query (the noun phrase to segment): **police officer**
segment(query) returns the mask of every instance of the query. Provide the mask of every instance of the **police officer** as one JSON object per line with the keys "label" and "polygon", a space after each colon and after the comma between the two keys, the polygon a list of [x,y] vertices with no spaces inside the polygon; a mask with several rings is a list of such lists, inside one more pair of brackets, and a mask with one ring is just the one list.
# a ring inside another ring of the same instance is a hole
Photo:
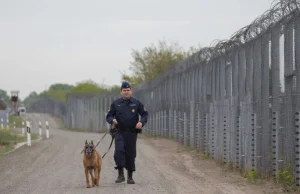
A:
{"label": "police officer", "polygon": [[[119,183],[125,181],[124,172],[123,168],[126,168],[128,174],[127,179],[127,184],[136,184],[132,177],[132,173],[136,170],[135,167],[136,150],[137,134],[141,132],[142,128],[147,122],[148,116],[148,112],[144,110],[144,105],[140,101],[135,98],[131,96],[132,92],[129,82],[123,82],[121,86],[121,93],[122,97],[115,100],[110,106],[110,108],[106,117],[106,121],[110,124],[116,124],[118,131],[115,135],[115,147],[114,158],[116,165],[115,169],[119,170],[118,171],[118,179],[114,182]],[[139,121],[139,114],[142,117]]]}

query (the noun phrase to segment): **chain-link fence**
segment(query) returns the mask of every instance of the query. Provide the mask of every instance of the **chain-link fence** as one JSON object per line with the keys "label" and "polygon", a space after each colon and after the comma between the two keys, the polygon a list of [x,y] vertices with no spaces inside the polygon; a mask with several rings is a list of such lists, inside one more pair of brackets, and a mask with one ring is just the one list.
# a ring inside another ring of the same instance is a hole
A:
{"label": "chain-link fence", "polygon": [[[170,67],[164,74],[152,81],[141,85],[134,89],[134,96],[143,102],[149,114],[148,123],[143,130],[145,134],[170,137],[184,145],[195,148],[217,160],[232,164],[236,167],[276,175],[277,171],[285,168],[285,164],[291,165],[291,171],[297,182],[300,183],[300,127],[300,30],[299,1],[281,1],[252,23],[238,32],[228,41],[221,41],[213,48],[204,48],[192,56]],[[118,94],[87,96],[69,95],[66,104],[56,102],[52,100],[40,101],[31,107],[34,111],[50,113],[63,119],[66,127],[77,129],[98,130],[106,128],[105,116],[112,101],[117,98]]]}

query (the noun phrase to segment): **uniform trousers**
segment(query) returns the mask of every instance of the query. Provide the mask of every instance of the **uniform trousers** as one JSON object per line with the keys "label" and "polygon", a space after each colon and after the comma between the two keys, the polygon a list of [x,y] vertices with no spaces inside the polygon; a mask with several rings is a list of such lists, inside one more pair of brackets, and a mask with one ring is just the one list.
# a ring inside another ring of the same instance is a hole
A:
{"label": "uniform trousers", "polygon": [[135,171],[135,165],[136,151],[137,133],[135,132],[124,132],[118,131],[115,135],[115,147],[114,158],[116,166],[115,169],[124,168],[129,171]]}

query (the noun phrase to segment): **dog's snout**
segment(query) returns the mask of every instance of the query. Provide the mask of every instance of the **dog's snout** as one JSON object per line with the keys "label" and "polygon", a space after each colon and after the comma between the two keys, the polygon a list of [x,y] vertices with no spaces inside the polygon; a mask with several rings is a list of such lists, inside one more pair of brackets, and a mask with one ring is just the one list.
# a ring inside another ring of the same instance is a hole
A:
{"label": "dog's snout", "polygon": [[93,152],[92,151],[92,148],[88,147],[87,149],[86,147],[86,152],[89,153]]}

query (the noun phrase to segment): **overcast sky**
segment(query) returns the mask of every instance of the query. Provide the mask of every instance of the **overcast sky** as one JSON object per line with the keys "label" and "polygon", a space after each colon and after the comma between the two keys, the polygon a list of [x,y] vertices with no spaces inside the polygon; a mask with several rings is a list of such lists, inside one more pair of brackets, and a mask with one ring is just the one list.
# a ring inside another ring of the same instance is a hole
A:
{"label": "overcast sky", "polygon": [[171,41],[177,41],[185,48],[198,45],[209,46],[214,39],[228,39],[235,32],[246,25],[250,24],[254,19],[271,7],[272,0],[174,0],[128,0],[124,1],[94,0],[83,1],[75,0],[0,0],[0,63],[1,67],[0,88],[8,91],[19,90],[21,98],[25,98],[31,91],[41,92],[54,83],[64,83],[75,84],[80,81],[91,79],[99,83],[103,82],[108,85],[120,84],[120,71],[128,71],[131,49],[140,49],[152,43],[164,38]]}

